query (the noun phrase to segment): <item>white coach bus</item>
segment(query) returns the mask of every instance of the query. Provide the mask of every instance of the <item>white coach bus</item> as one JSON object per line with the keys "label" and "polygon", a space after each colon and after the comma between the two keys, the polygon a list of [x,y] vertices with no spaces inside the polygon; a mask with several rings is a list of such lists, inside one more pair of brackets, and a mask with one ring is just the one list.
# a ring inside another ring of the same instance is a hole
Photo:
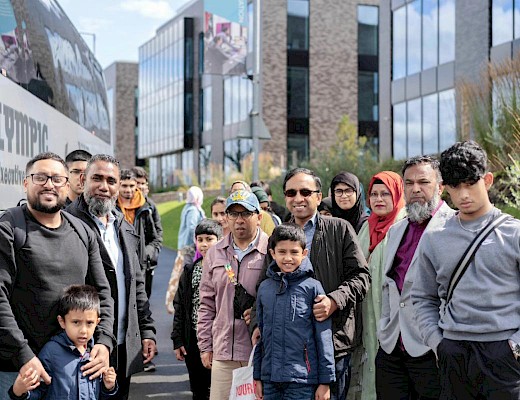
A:
{"label": "white coach bus", "polygon": [[49,151],[56,153],[64,158],[71,150],[85,149],[93,154],[100,153],[114,154],[110,128],[107,99],[102,69],[73,25],[55,0],[0,0],[0,210],[16,205],[24,197],[23,184],[26,162],[39,153]]}

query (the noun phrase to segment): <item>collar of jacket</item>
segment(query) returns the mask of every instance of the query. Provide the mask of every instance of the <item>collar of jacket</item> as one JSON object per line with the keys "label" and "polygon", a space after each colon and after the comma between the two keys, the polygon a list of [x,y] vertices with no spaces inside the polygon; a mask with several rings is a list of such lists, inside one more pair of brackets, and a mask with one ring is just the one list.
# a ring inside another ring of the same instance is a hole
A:
{"label": "collar of jacket", "polygon": [[[264,255],[267,254],[268,239],[262,240],[265,234],[260,228],[257,240],[258,240],[257,245],[253,248]],[[230,233],[224,237],[214,246],[218,249],[226,249],[231,246],[231,250],[234,252],[233,248],[232,233]]]}

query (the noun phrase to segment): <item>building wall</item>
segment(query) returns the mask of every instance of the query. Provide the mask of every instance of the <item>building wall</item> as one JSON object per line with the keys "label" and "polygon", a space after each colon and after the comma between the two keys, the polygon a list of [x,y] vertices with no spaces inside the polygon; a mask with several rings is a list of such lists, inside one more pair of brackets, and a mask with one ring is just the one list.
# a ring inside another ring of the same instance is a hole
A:
{"label": "building wall", "polygon": [[275,164],[285,162],[287,155],[287,5],[285,1],[275,0],[263,0],[263,6],[262,23],[263,35],[262,39],[263,43],[262,66],[263,71],[262,80],[263,87],[262,102],[264,121],[271,135],[271,140],[263,142],[263,151],[271,153]]}
{"label": "building wall", "polygon": [[135,91],[138,85],[138,63],[116,62],[107,67],[105,71],[105,77],[107,86],[107,90],[113,89],[113,105],[111,126],[114,128],[113,137],[115,141],[114,150],[114,154],[123,168],[129,168],[135,165],[136,159],[135,124],[136,122],[135,117],[136,113],[135,104]]}
{"label": "building wall", "polygon": [[310,144],[311,152],[318,150],[326,150],[334,143],[339,122],[344,115],[348,115],[355,125],[357,123],[358,63],[357,54],[357,4],[378,5],[379,1],[374,0],[366,1],[324,0],[315,0],[311,3],[310,16],[310,55]]}

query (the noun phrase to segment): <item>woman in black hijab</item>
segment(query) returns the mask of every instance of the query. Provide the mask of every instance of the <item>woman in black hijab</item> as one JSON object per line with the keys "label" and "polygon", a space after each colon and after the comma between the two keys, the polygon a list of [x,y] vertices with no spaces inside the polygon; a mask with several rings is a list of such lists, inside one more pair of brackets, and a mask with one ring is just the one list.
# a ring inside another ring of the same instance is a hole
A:
{"label": "woman in black hijab", "polygon": [[359,179],[356,175],[348,172],[342,172],[333,177],[330,187],[331,191],[332,211],[333,216],[347,220],[354,228],[357,234],[368,217],[366,211],[366,206],[362,198]]}

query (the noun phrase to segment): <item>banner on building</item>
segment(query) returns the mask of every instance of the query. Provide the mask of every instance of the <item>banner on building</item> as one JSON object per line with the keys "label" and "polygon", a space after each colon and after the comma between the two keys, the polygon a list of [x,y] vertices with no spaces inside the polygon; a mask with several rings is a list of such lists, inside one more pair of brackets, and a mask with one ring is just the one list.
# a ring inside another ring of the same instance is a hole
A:
{"label": "banner on building", "polygon": [[243,74],[246,72],[246,65],[248,29],[247,0],[205,0],[204,13],[204,72],[207,74],[230,75]]}

